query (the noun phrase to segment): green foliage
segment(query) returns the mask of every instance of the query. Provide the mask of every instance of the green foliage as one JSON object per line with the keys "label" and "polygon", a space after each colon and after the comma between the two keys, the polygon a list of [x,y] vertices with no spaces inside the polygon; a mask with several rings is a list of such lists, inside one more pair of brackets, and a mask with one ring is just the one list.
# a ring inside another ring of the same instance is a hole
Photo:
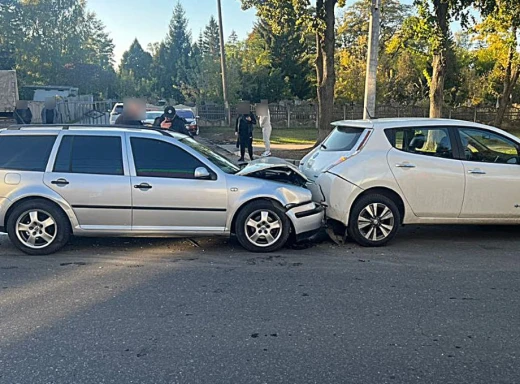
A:
{"label": "green foliage", "polygon": [[150,69],[152,65],[153,59],[150,53],[144,51],[137,39],[135,39],[131,46],[129,50],[124,53],[121,61],[120,70],[123,71],[132,72],[136,80],[146,79],[150,79]]}
{"label": "green foliage", "polygon": [[[65,77],[69,85],[81,87],[83,92],[88,90],[99,96],[106,96],[107,84],[101,84],[102,80],[113,79],[113,54],[114,46],[103,25],[93,13],[87,11],[85,0],[45,0],[33,1],[5,0],[0,3],[0,67],[6,69],[12,68],[18,71],[19,79],[22,84],[47,84],[61,85]],[[85,78],[71,76],[72,71],[78,76],[91,74],[94,78],[92,84],[85,84]]]}

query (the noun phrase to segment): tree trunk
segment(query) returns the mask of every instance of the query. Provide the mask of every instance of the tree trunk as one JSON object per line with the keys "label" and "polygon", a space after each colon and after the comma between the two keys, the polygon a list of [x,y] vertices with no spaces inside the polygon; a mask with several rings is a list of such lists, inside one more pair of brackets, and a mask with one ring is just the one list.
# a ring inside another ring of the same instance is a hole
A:
{"label": "tree trunk", "polygon": [[318,30],[316,34],[317,51],[316,66],[318,85],[317,89],[318,105],[318,143],[324,140],[330,132],[332,128],[331,124],[333,120],[334,97],[335,83],[336,82],[335,73],[334,57],[335,51],[335,16],[334,11],[337,0],[317,0],[316,6],[318,17],[324,21],[325,25],[325,31]]}
{"label": "tree trunk", "polygon": [[430,118],[441,118],[444,99],[444,88],[447,64],[447,55],[449,36],[448,11],[448,3],[440,0],[434,0],[434,7],[436,22],[440,35],[440,41],[438,41],[434,51],[432,64],[433,72],[430,87]]}
{"label": "tree trunk", "polygon": [[502,93],[499,97],[499,105],[495,119],[494,125],[498,127],[502,125],[504,118],[506,112],[509,106],[510,102],[510,97],[515,87],[517,82],[520,75],[520,67],[513,68],[513,62],[515,58],[515,54],[517,45],[517,40],[516,36],[517,32],[517,28],[512,28],[512,34],[513,42],[509,50],[508,60],[504,80]]}

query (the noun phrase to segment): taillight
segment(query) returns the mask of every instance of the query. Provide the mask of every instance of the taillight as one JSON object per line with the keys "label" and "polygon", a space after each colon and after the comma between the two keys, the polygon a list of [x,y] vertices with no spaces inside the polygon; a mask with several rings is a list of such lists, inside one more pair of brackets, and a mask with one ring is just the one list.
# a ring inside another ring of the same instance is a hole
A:
{"label": "taillight", "polygon": [[367,131],[367,133],[363,139],[354,152],[349,156],[343,156],[330,166],[326,168],[325,168],[323,172],[328,172],[328,171],[344,162],[358,154],[365,146],[367,143],[372,133],[372,131]]}
{"label": "taillight", "polygon": [[341,158],[331,165],[329,167],[325,168],[323,172],[327,172],[331,169],[344,162],[348,160],[349,157],[343,156]]}

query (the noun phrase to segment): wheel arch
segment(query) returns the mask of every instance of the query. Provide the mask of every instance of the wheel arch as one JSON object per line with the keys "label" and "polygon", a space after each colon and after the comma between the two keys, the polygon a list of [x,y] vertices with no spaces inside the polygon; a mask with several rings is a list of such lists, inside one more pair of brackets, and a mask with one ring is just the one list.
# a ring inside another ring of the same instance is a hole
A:
{"label": "wheel arch", "polygon": [[[385,196],[395,202],[399,210],[401,218],[401,224],[403,224],[404,219],[406,211],[405,203],[404,200],[398,193],[391,189],[386,187],[374,187],[366,190],[359,194],[356,198],[352,203],[351,208],[362,198],[368,195],[376,194]],[[347,220],[347,226],[350,221],[350,215]]]}
{"label": "wheel arch", "polygon": [[39,200],[44,201],[51,204],[61,211],[67,218],[68,226],[72,234],[73,227],[70,218],[65,209],[56,202],[51,199],[45,197],[39,196],[29,196],[20,199],[11,204],[11,205],[6,212],[4,219],[3,227],[7,229],[7,224],[10,216],[17,207],[22,204],[31,201]]}
{"label": "wheel arch", "polygon": [[[243,202],[239,207],[234,213],[231,221],[230,230],[231,233],[234,234],[236,233],[236,222],[237,218],[242,210],[248,205],[255,202],[267,201],[272,203],[278,205],[278,207],[285,211],[283,204],[279,201],[273,198],[265,197],[260,197],[258,198],[254,198],[250,200]],[[291,222],[291,233],[294,232],[293,224],[290,219],[289,222]]]}

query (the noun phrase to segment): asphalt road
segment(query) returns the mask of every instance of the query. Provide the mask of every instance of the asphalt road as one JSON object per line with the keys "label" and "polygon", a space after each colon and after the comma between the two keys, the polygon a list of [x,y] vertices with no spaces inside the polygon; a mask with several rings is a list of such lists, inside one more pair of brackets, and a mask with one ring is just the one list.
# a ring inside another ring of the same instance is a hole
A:
{"label": "asphalt road", "polygon": [[186,240],[157,239],[75,239],[62,254],[45,257],[27,257],[14,250],[5,236],[0,236],[0,380],[1,384],[34,383],[415,383],[520,383],[520,227],[407,227],[392,245],[383,249],[363,249],[351,244],[340,247],[328,241],[308,248],[289,249],[266,256],[243,252],[233,240],[203,239],[196,244]]}

